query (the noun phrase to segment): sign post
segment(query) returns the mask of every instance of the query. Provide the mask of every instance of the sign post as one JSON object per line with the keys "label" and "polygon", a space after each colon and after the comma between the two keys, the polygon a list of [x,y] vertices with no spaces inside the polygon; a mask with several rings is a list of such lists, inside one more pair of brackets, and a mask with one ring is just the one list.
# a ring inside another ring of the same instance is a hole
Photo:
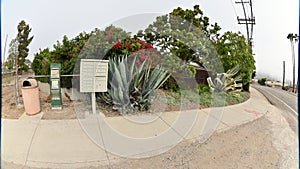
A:
{"label": "sign post", "polygon": [[80,92],[89,92],[91,93],[92,107],[93,114],[96,114],[96,99],[95,92],[105,92],[107,91],[108,67],[108,60],[85,59],[84,59],[81,59],[80,68]]}
{"label": "sign post", "polygon": [[50,88],[51,104],[51,108],[54,109],[62,109],[62,105],[61,88],[60,82],[61,68],[61,64],[53,63],[51,63],[50,68]]}

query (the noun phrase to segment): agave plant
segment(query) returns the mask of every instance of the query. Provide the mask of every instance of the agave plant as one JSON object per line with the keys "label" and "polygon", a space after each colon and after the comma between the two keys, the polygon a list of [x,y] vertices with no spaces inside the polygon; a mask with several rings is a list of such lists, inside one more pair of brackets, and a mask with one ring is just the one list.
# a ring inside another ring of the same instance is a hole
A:
{"label": "agave plant", "polygon": [[150,96],[168,79],[169,75],[167,72],[158,65],[153,69],[151,66],[151,62],[146,58],[139,66],[136,64],[137,56],[132,56],[130,57],[126,56],[121,57],[117,57],[111,58],[109,62],[108,87],[108,92],[100,95],[99,99],[105,103],[109,105],[113,105],[114,108],[122,112],[131,112],[137,110],[145,110],[149,108],[150,104]]}
{"label": "agave plant", "polygon": [[239,66],[235,66],[235,67],[229,70],[225,73],[217,73],[217,77],[212,80],[211,77],[208,77],[207,80],[208,83],[212,92],[226,92],[232,90],[233,90],[235,89],[234,85],[235,87],[236,82],[241,80],[242,79],[240,75],[235,77],[234,76],[238,73],[240,69]]}

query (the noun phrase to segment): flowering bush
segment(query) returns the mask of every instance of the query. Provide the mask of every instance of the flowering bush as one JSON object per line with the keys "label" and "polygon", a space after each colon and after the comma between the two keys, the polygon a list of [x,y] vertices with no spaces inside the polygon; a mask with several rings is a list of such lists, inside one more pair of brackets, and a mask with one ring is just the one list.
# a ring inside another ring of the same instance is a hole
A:
{"label": "flowering bush", "polygon": [[145,59],[153,61],[151,64],[155,67],[157,65],[153,62],[157,62],[157,60],[155,61],[152,60],[155,58],[159,58],[157,57],[158,55],[157,50],[153,47],[151,43],[143,41],[143,40],[136,38],[127,37],[127,38],[120,41],[115,42],[113,46],[106,56],[108,57],[106,58],[113,58],[122,56],[126,55],[131,56],[137,56],[136,64],[139,66]]}
{"label": "flowering bush", "polygon": [[107,55],[110,57],[128,55],[133,54],[138,51],[146,49],[154,49],[151,43],[147,42],[144,41],[137,38],[135,38],[127,37],[127,38],[120,41],[115,42],[115,43],[112,48]]}

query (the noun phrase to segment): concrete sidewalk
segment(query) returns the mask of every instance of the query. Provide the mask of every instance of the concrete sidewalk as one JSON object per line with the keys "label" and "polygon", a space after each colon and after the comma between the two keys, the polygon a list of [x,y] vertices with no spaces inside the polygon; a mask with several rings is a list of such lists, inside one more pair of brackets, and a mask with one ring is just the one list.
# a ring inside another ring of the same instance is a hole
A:
{"label": "concrete sidewalk", "polygon": [[270,104],[263,95],[251,87],[251,98],[246,102],[236,105],[219,108],[212,108],[179,112],[168,112],[159,114],[147,115],[141,115],[121,117],[107,117],[91,115],[87,116],[83,119],[69,120],[41,120],[42,113],[34,116],[29,116],[23,115],[20,119],[16,120],[2,119],[2,161],[11,162],[25,166],[35,167],[56,168],[74,168],[104,165],[112,162],[118,160],[119,156],[125,157],[136,158],[146,157],[158,154],[168,150],[183,140],[190,139],[196,139],[203,142],[215,132],[224,131],[236,126],[250,122],[264,115],[268,110]]}

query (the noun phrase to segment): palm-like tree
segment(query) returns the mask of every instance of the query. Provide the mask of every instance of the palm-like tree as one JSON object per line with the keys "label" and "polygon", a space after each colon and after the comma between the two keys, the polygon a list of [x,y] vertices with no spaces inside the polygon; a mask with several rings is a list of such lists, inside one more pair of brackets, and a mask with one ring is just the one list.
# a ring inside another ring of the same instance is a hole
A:
{"label": "palm-like tree", "polygon": [[289,33],[287,37],[287,39],[289,39],[291,43],[292,56],[293,68],[293,92],[295,92],[295,57],[294,46],[294,42],[297,42],[298,40],[298,36],[297,34]]}

